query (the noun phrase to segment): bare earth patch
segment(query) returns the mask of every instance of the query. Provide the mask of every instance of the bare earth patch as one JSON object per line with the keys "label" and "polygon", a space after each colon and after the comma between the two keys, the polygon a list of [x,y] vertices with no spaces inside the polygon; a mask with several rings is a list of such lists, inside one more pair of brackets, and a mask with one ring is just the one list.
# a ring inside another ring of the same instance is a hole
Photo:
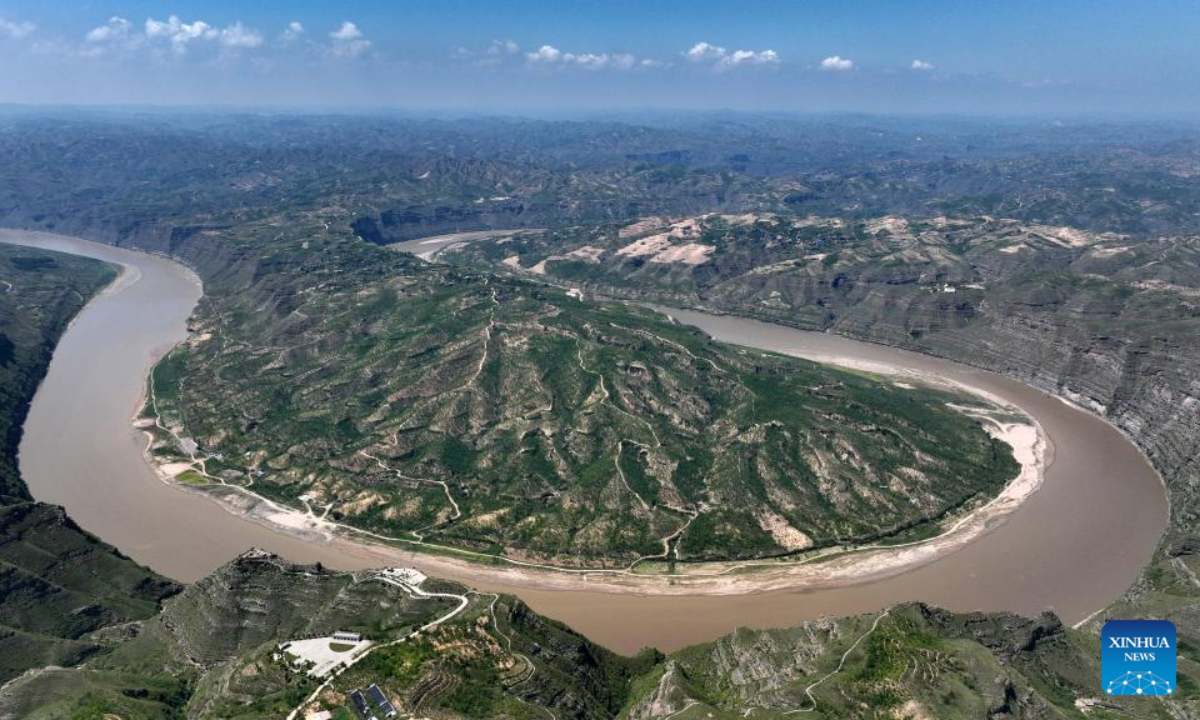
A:
{"label": "bare earth patch", "polygon": [[886,231],[892,234],[903,234],[908,232],[909,224],[906,219],[892,216],[888,216],[879,219],[871,220],[866,223],[867,230],[872,234],[877,234],[881,232]]}
{"label": "bare earth patch", "polygon": [[899,720],[935,720],[933,716],[921,705],[915,700],[910,699],[901,707],[895,711],[895,717]]}
{"label": "bare earth patch", "polygon": [[621,228],[618,232],[618,236],[621,238],[631,237],[655,230],[667,224],[667,220],[662,217],[648,217]]}
{"label": "bare earth patch", "polygon": [[669,247],[653,256],[650,261],[656,263],[679,263],[691,265],[699,265],[708,261],[709,257],[716,249],[712,246],[689,243],[690,244]]}
{"label": "bare earth patch", "polygon": [[721,215],[720,218],[727,223],[734,226],[752,224],[759,221],[774,216],[768,215],[764,215],[753,213],[746,213],[739,215]]}
{"label": "bare earth patch", "polygon": [[656,234],[638,240],[617,250],[617,255],[632,257],[636,257],[655,254],[663,250],[671,244],[671,235],[667,233]]}
{"label": "bare earth patch", "polygon": [[177,476],[188,470],[193,469],[193,465],[191,463],[183,462],[178,462],[174,463],[167,463],[160,465],[158,469],[164,474],[172,478]]}
{"label": "bare earth patch", "polygon": [[[690,218],[672,224],[667,231],[639,239],[617,250],[618,255],[634,257],[650,255],[658,255],[668,248],[676,239],[688,240],[698,237],[701,231],[700,221],[704,218]],[[669,260],[654,260],[658,262],[673,262]]]}
{"label": "bare earth patch", "polygon": [[801,531],[790,524],[787,519],[777,513],[771,512],[764,512],[757,517],[760,527],[771,534],[776,543],[787,550],[800,550],[809,547],[813,544],[811,538]]}
{"label": "bare earth patch", "polygon": [[1200,288],[1188,287],[1170,283],[1160,280],[1156,280],[1136,281],[1129,284],[1140,289],[1146,290],[1177,293],[1186,297],[1200,297]]}
{"label": "bare earth patch", "polygon": [[1074,228],[1066,227],[1057,227],[1034,225],[1031,229],[1049,240],[1065,247],[1084,247],[1096,243],[1099,237]]}
{"label": "bare earth patch", "polygon": [[584,245],[571,251],[566,254],[566,258],[579,259],[591,262],[599,262],[601,257],[604,253],[604,249],[588,245]]}
{"label": "bare earth patch", "polygon": [[1107,258],[1130,251],[1132,247],[1126,246],[1116,246],[1114,247],[1098,247],[1091,250],[1091,256],[1098,258]]}

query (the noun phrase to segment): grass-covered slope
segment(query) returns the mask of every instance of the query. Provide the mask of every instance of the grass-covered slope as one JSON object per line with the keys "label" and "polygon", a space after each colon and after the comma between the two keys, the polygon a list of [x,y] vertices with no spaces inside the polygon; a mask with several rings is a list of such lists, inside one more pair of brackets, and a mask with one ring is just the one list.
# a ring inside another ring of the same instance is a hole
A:
{"label": "grass-covered slope", "polygon": [[374,650],[323,689],[308,709],[323,707],[350,718],[349,693],[373,683],[380,685],[403,713],[448,718],[545,717],[610,719],[630,700],[631,681],[652,669],[661,656],[649,651],[634,659],[620,657],[537,615],[513,598],[472,592],[455,583],[425,580],[422,590],[467,598],[467,608],[439,625],[412,637],[412,631],[451,612],[460,604],[456,598],[422,597],[383,581],[371,572],[352,574],[293,564],[265,553],[249,551],[167,601],[160,616],[146,621],[114,651],[76,669],[48,669],[23,677],[0,692],[0,718],[87,718],[117,715],[122,718],[281,718],[303,703],[321,685],[277,650],[279,643],[353,630],[377,645]]}
{"label": "grass-covered slope", "polygon": [[679,651],[635,684],[634,697],[622,717],[633,719],[673,717],[679,719],[761,717],[953,719],[1006,718],[1192,718],[1197,708],[1194,667],[1185,667],[1179,676],[1180,694],[1171,698],[1121,698],[1101,693],[1098,637],[1064,627],[1052,613],[1034,619],[999,613],[956,614],[916,604],[896,606],[886,614],[815,621],[790,629],[759,631],[741,630],[714,642]]}
{"label": "grass-covered slope", "polygon": [[335,710],[345,704],[344,698],[353,691],[376,683],[402,712],[417,717],[480,718],[613,718],[629,700],[632,681],[653,668],[662,655],[648,649],[633,659],[619,656],[598,646],[560,624],[539,616],[514,597],[472,593],[466,610],[452,621],[395,645],[380,649],[337,679],[315,705]]}
{"label": "grass-covered slope", "polygon": [[[467,718],[716,718],[809,716],[819,718],[1188,718],[1196,712],[1196,658],[1192,647],[1181,642],[1179,691],[1172,699],[1107,697],[1100,693],[1099,643],[1096,635],[1063,627],[1051,613],[1032,619],[1006,614],[952,613],[917,604],[895,606],[883,614],[814,621],[783,630],[745,630],[665,656],[650,650],[628,659],[602,649],[561,625],[541,617],[512,597],[471,591],[455,583],[426,579],[421,590],[449,596],[420,598],[370,572],[351,574],[292,564],[265,553],[251,551],[166,602],[161,614],[112,639],[116,649],[80,668],[49,668],[24,676],[0,690],[0,718],[216,718],[280,718],[295,708],[330,710],[338,718],[353,718],[349,694],[376,683],[404,717]],[[339,629],[359,632],[376,645],[364,658],[322,686],[276,651],[280,642],[327,635]]]}
{"label": "grass-covered slope", "polygon": [[396,537],[571,562],[623,562],[664,553],[664,539],[683,533],[670,553],[683,560],[774,555],[810,546],[878,538],[934,518],[1002,485],[1016,473],[1008,448],[989,437],[975,421],[945,406],[952,395],[910,389],[805,362],[723,346],[645,310],[580,300],[530,283],[436,267],[358,241],[296,227],[282,237],[272,222],[209,235],[211,242],[238,249],[238,259],[212,275],[192,340],[161,363],[154,373],[152,407],[166,427],[155,450],[164,461],[196,461],[188,481],[239,484],[339,521]]}
{"label": "grass-covered slope", "polygon": [[142,568],[74,524],[60,508],[33,501],[19,475],[16,460],[21,425],[34,392],[46,370],[55,344],[71,319],[91,296],[113,279],[116,270],[100,262],[0,243],[0,437],[4,441],[0,453],[0,683],[26,670],[50,664],[70,666],[109,648],[106,629],[155,614],[161,600],[178,589],[174,584]]}

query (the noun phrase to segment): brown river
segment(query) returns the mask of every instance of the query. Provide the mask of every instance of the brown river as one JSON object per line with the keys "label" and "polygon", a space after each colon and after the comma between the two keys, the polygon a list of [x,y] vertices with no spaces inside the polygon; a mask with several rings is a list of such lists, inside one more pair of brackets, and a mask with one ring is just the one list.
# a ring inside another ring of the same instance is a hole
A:
{"label": "brown river", "polygon": [[[738,627],[785,626],[821,616],[873,612],[898,601],[921,600],[958,610],[1008,610],[1032,615],[1048,607],[1073,624],[1119,598],[1149,559],[1167,520],[1166,496],[1158,475],[1130,441],[1099,418],[1013,380],[935,358],[833,336],[735,318],[672,310],[671,315],[724,341],[817,359],[837,357],[902,366],[977,387],[1021,408],[1040,422],[1053,449],[1042,486],[997,526],[959,550],[898,575],[840,587],[713,595],[661,595],[536,588],[482,579],[467,569],[434,572],[486,590],[514,593],[539,612],[562,621],[607,647],[625,653],[649,645],[668,650],[713,639]],[[130,423],[141,402],[147,370],[159,356],[186,336],[185,321],[203,291],[195,274],[171,260],[76,239],[0,229],[0,239],[102,259],[126,267],[121,279],[83,310],[61,340],[27,419],[19,457],[22,474],[37,499],[63,505],[78,524],[154,570],[185,582],[199,578],[252,546],[295,560],[354,570],[389,563],[378,548],[345,539],[307,541],[231,513],[208,497],[163,483],[142,458],[143,440]]]}

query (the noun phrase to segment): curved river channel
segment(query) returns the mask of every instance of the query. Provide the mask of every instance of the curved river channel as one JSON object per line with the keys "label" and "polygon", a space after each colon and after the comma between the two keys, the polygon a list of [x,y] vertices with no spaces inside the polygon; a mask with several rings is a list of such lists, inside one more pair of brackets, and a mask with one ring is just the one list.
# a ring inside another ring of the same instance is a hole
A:
{"label": "curved river channel", "polygon": [[168,576],[185,581],[197,579],[253,545],[293,559],[349,570],[404,562],[478,587],[517,594],[538,612],[563,621],[603,645],[625,653],[650,644],[666,651],[715,638],[740,626],[785,626],[821,616],[873,612],[900,600],[922,600],[957,610],[1005,610],[1033,614],[1050,607],[1072,624],[1119,598],[1149,559],[1168,518],[1165,492],[1157,474],[1132,443],[1101,419],[1015,381],[939,359],[824,334],[810,333],[753,321],[674,310],[669,314],[724,341],[819,359],[844,358],[903,367],[977,387],[1019,407],[1040,421],[1051,446],[1043,485],[1002,521],[958,550],[896,575],[836,587],[798,588],[737,594],[655,594],[588,590],[586,577],[563,589],[485,578],[464,563],[448,570],[444,563],[341,537],[306,540],[235,514],[201,494],[163,483],[142,458],[143,439],[130,424],[140,405],[148,369],[161,354],[186,337],[185,321],[202,292],[193,272],[167,259],[76,239],[30,232],[0,231],[0,239],[101,259],[126,267],[120,279],[82,311],[60,342],[26,422],[19,458],[23,475],[36,499],[65,506],[76,522],[135,559]]}

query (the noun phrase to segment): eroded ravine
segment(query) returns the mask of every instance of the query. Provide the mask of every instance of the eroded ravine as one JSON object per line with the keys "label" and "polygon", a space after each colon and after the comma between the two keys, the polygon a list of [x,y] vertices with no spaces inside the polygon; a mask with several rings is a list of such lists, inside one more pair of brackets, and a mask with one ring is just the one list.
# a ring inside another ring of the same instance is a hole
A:
{"label": "eroded ravine", "polygon": [[705,587],[664,581],[540,573],[519,568],[495,569],[316,533],[301,526],[286,529],[246,519],[198,493],[163,483],[144,461],[141,441],[129,421],[139,407],[147,369],[161,353],[186,336],[185,320],[201,294],[196,275],[170,260],[80,240],[5,230],[0,238],[108,260],[128,267],[121,280],[82,312],[63,338],[31,409],[19,455],[23,473],[36,498],[64,505],[79,524],[162,573],[184,580],[196,579],[253,545],[294,559],[349,569],[404,563],[490,591],[515,593],[538,611],[563,621],[600,643],[624,652],[651,644],[666,650],[716,637],[738,626],[780,626],[823,615],[876,611],[900,600],[920,599],[955,609],[1011,610],[1030,614],[1049,606],[1073,622],[1108,604],[1125,590],[1148,559],[1166,522],[1165,494],[1157,475],[1132,444],[1102,420],[1014,381],[933,358],[831,336],[803,332],[745,320],[671,310],[679,320],[700,326],[719,340],[823,359],[902,366],[920,374],[946,378],[986,391],[1024,409],[1039,421],[1054,447],[1054,462],[1046,469],[1044,485],[988,532],[962,547],[900,574],[859,583],[803,583],[805,589],[761,590],[768,587],[795,587],[786,576],[773,583]]}

